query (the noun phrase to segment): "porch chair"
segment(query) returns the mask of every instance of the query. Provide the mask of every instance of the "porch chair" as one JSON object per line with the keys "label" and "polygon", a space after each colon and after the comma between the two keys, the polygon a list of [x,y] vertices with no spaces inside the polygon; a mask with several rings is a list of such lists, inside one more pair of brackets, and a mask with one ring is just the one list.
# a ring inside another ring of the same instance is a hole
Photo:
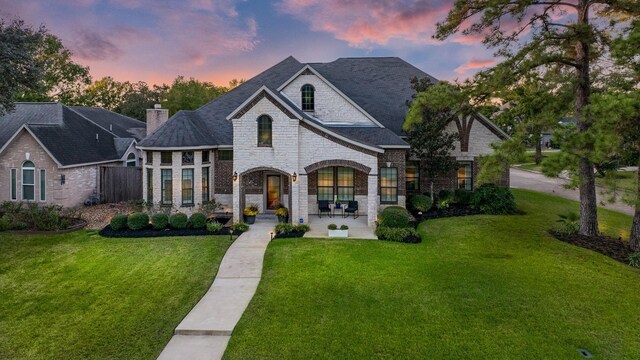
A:
{"label": "porch chair", "polygon": [[344,210],[344,217],[347,217],[349,213],[352,213],[355,219],[359,216],[358,211],[358,201],[348,201],[347,209],[346,207]]}
{"label": "porch chair", "polygon": [[327,200],[319,200],[318,203],[318,215],[321,219],[321,215],[324,211],[325,212],[327,213],[329,217],[332,217],[331,209],[329,205],[329,201]]}

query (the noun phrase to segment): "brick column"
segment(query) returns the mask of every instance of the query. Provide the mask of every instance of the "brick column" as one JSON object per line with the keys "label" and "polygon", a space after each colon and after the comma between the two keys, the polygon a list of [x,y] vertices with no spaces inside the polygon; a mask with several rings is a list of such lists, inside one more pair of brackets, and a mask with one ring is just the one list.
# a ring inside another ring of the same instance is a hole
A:
{"label": "brick column", "polygon": [[378,174],[369,174],[368,178],[367,207],[367,221],[369,226],[375,226],[375,222],[377,221],[378,205]]}

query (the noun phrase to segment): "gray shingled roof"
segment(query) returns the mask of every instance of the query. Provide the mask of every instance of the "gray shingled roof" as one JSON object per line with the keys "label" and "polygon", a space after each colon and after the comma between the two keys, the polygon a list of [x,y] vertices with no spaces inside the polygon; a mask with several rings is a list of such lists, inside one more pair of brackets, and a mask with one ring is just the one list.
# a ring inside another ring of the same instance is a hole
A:
{"label": "gray shingled roof", "polygon": [[70,108],[94,122],[103,128],[110,131],[120,138],[133,138],[139,141],[146,136],[146,125],[144,122],[116,113],[103,108],[93,107],[71,106]]}
{"label": "gray shingled roof", "polygon": [[217,98],[193,112],[178,112],[161,128],[139,143],[141,147],[156,148],[233,145],[232,123],[225,118],[230,114],[261,87],[266,86],[284,102],[290,105],[300,116],[336,133],[346,134],[354,141],[373,146],[408,146],[399,136],[404,135],[401,128],[407,108],[407,103],[414,93],[409,81],[412,77],[436,79],[398,58],[342,58],[329,63],[312,63],[308,64],[388,129],[372,127],[365,130],[361,127],[356,127],[351,130],[347,127],[336,128],[328,127],[312,118],[292,104],[290,100],[280,94],[276,89],[307,65],[299,62],[294,57],[289,57],[227,93]]}
{"label": "gray shingled roof", "polygon": [[[69,166],[81,164],[119,160],[128,146],[135,140],[131,137],[120,137],[98,125],[98,121],[89,118],[87,113],[81,115],[77,108],[71,108],[59,103],[16,103],[16,110],[0,117],[0,148],[4,147],[11,138],[18,130],[24,126],[30,130],[37,139],[62,166]],[[137,127],[140,122],[134,120]],[[103,118],[108,116],[102,113]]]}

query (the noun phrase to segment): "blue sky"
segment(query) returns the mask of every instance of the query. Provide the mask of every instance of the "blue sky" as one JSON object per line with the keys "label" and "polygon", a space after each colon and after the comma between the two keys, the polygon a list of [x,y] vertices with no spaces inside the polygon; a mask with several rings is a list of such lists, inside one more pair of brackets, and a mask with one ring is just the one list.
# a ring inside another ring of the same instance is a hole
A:
{"label": "blue sky", "polygon": [[35,26],[43,24],[62,39],[66,46],[71,49],[77,62],[89,66],[94,80],[109,75],[120,81],[145,81],[149,83],[170,83],[178,74],[225,85],[233,78],[248,78],[291,55],[304,62],[326,62],[341,57],[368,56],[398,56],[440,79],[466,78],[481,69],[494,63],[492,52],[484,49],[477,38],[455,37],[441,43],[431,38],[436,22],[444,19],[452,1],[384,0],[281,0],[275,1],[205,0],[164,1],[142,0],[36,0],[32,1],[0,0],[0,17],[18,16]]}

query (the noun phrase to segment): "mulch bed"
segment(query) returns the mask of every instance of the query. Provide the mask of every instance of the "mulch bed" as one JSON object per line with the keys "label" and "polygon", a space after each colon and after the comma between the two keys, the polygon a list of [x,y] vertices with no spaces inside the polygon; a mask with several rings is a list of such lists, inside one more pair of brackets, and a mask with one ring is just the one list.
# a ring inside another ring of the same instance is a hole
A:
{"label": "mulch bed", "polygon": [[305,232],[290,232],[288,233],[284,233],[276,234],[274,237],[274,239],[285,238],[300,238],[304,236]]}
{"label": "mulch bed", "polygon": [[[155,230],[151,225],[146,228],[139,230],[132,230],[128,229],[118,230],[114,230],[110,225],[106,225],[98,234],[104,237],[115,238],[133,238],[156,237],[183,236],[223,235],[229,235],[230,226],[224,226],[219,232],[209,232],[206,228],[196,229],[191,228],[181,229],[171,229]],[[228,222],[230,218],[223,217],[219,217],[215,219],[223,224]],[[235,230],[232,235],[238,236],[243,233]]]}
{"label": "mulch bed", "polygon": [[416,225],[425,220],[441,218],[475,215],[483,214],[480,210],[469,207],[457,206],[453,205],[449,207],[444,209],[438,209],[434,207],[426,212],[420,214],[419,212],[414,209],[410,209],[411,214],[415,220],[412,220],[411,223]]}
{"label": "mulch bed", "polygon": [[634,252],[629,248],[628,244],[620,239],[615,239],[604,235],[594,236],[587,236],[578,234],[568,235],[561,234],[553,230],[549,230],[549,233],[558,240],[598,252],[622,263],[628,264],[629,262],[628,258]]}

